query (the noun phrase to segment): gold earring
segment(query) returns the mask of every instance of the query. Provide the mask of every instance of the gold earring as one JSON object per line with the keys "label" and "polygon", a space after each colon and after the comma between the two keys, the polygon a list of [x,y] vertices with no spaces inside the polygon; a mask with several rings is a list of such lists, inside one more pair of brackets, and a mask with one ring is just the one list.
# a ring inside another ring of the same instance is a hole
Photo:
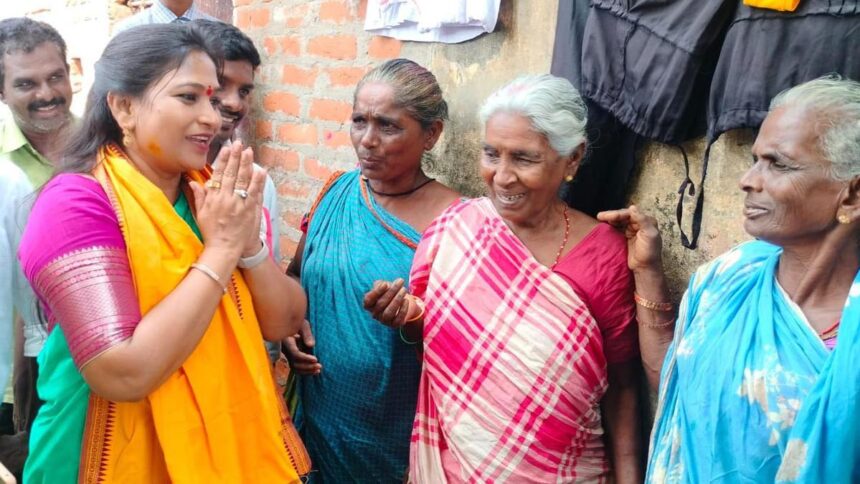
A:
{"label": "gold earring", "polygon": [[563,179],[567,182],[571,182],[574,178],[573,175],[568,175]]}
{"label": "gold earring", "polygon": [[851,219],[848,215],[844,213],[840,213],[837,217],[837,221],[841,224],[846,225],[851,223]]}
{"label": "gold earring", "polygon": [[134,141],[134,139],[130,130],[123,128],[122,131],[123,136],[122,139],[122,143],[124,147],[129,147]]}

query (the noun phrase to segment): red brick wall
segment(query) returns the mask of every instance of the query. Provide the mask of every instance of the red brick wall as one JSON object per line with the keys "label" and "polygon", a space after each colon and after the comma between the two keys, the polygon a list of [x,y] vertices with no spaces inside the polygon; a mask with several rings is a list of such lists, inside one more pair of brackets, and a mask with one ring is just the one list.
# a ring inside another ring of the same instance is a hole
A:
{"label": "red brick wall", "polygon": [[232,21],[233,13],[233,0],[195,0],[198,7],[203,11],[225,22],[229,23]]}
{"label": "red brick wall", "polygon": [[264,61],[258,76],[251,136],[257,148],[258,161],[269,168],[279,192],[281,212],[281,251],[284,258],[292,258],[300,234],[298,227],[302,215],[306,212],[322,184],[334,170],[354,167],[355,158],[348,134],[354,86],[368,69],[382,60],[397,57],[401,51],[401,42],[391,39],[371,36],[362,30],[366,1],[346,0],[234,0],[234,24],[250,35],[261,51]]}

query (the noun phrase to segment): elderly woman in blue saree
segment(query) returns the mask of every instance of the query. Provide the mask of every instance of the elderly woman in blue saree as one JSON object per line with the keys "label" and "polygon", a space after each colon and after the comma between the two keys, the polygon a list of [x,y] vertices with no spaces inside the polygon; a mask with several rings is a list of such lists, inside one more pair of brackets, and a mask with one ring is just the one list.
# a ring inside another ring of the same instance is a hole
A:
{"label": "elderly woman in blue saree", "polygon": [[[645,366],[653,369],[666,352],[659,380],[659,398],[646,481],[657,483],[839,483],[860,482],[860,282],[860,83],[833,76],[804,83],[775,96],[752,149],[754,163],[739,181],[744,194],[744,229],[757,240],[743,243],[695,271],[679,308],[673,339],[671,335],[671,308],[662,304],[654,313],[665,312],[653,329],[639,329]],[[653,220],[634,208],[603,214],[603,218],[626,228],[639,298],[662,303],[668,299],[661,274],[660,239]]]}
{"label": "elderly woman in blue saree", "polygon": [[438,141],[448,109],[434,75],[411,60],[397,59],[383,63],[366,74],[356,88],[350,132],[360,169],[333,175],[321,191],[306,220],[305,232],[288,272],[299,278],[309,297],[308,321],[299,335],[284,342],[293,371],[300,375],[296,389],[301,432],[316,469],[310,476],[311,482],[339,483],[344,482],[401,483],[407,469],[411,431],[417,403],[420,366],[415,343],[397,331],[378,324],[363,306],[364,297],[376,280],[395,281],[392,288],[402,293],[422,231],[446,208],[460,199],[456,192],[427,176],[422,169],[422,156]]}

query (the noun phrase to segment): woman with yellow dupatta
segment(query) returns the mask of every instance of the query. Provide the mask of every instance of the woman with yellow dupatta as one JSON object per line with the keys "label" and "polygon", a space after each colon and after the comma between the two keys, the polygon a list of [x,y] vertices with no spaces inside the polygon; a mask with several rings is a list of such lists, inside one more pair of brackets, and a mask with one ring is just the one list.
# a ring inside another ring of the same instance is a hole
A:
{"label": "woman with yellow dupatta", "polygon": [[211,97],[218,84],[220,54],[193,24],[137,26],[112,39],[96,66],[96,78],[80,128],[70,144],[61,172],[45,186],[36,202],[19,251],[22,265],[42,304],[50,335],[39,359],[38,393],[45,402],[34,423],[24,481],[32,483],[107,482],[138,483],[297,482],[310,465],[275,389],[262,340],[279,340],[298,331],[307,306],[301,287],[280,272],[260,234],[263,173],[252,171],[252,153],[238,143],[221,151],[210,177],[205,167],[209,144],[221,124]]}

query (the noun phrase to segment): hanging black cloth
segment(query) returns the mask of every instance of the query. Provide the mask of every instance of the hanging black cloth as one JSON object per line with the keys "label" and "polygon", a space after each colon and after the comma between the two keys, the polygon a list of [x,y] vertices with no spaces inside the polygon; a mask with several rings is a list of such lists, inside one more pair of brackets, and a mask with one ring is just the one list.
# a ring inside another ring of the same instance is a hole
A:
{"label": "hanging black cloth", "polygon": [[[587,133],[588,147],[585,158],[573,182],[566,184],[561,196],[568,205],[592,216],[601,211],[625,207],[629,180],[636,163],[636,151],[641,147],[643,138],[629,129],[609,112],[585,98],[588,111]],[[551,70],[551,74],[568,79],[579,90],[581,82],[582,42],[589,11],[589,0],[564,0],[559,3],[556,33]]]}
{"label": "hanging black cloth", "polygon": [[[718,46],[735,4],[729,0],[704,2],[696,0],[633,0],[593,0],[583,36],[582,57],[582,92],[589,106],[589,140],[593,142],[591,153],[566,200],[574,206],[592,208],[586,197],[593,196],[598,209],[612,209],[624,206],[630,177],[636,164],[636,152],[648,138],[675,145],[706,132],[706,103],[710,79],[717,60]],[[688,171],[681,190],[693,194],[698,193]],[[686,246],[692,245],[682,233],[682,242]]]}
{"label": "hanging black cloth", "polygon": [[681,228],[683,200],[688,195],[696,197],[690,238],[681,230],[682,243],[687,248],[695,249],[700,231],[704,199],[704,182],[707,172],[711,145],[719,135],[730,129],[759,126],[766,115],[771,98],[784,89],[831,72],[836,72],[850,78],[860,78],[860,0],[803,0],[797,12],[779,12],[752,8],[730,0],[592,0],[582,47],[582,92],[638,135],[674,145],[702,133],[697,113],[708,112],[706,135],[709,143],[698,188],[690,178],[689,169],[679,190],[678,223]]}
{"label": "hanging black cloth", "polygon": [[[685,184],[679,190],[677,220],[684,247],[695,249],[700,233],[704,199],[704,184],[707,174],[711,145],[726,131],[742,128],[758,128],[767,116],[770,103],[774,96],[788,88],[831,73],[837,73],[852,79],[860,79],[860,0],[803,0],[796,12],[779,12],[740,5],[736,11],[723,42],[711,84],[708,107],[707,147],[704,158],[702,175],[693,215],[689,241],[681,226]],[[685,183],[689,181],[689,169]]]}
{"label": "hanging black cloth", "polygon": [[588,142],[586,156],[573,181],[566,186],[562,193],[562,198],[568,205],[594,217],[599,211],[618,209],[626,206],[628,185],[636,164],[636,153],[642,147],[644,139],[629,129],[615,118],[612,114],[586,99],[588,118],[586,129]]}
{"label": "hanging black cloth", "polygon": [[706,111],[707,97],[701,83],[709,81],[709,76],[700,76],[716,41],[720,40],[738,0],[592,0],[583,41],[582,74],[582,94],[613,114],[630,129],[642,136],[665,143],[676,144],[701,134],[692,129],[703,126],[695,119]]}
{"label": "hanging black cloth", "polygon": [[576,88],[580,90],[581,78],[582,42],[589,11],[589,0],[560,0],[558,7],[558,13],[551,68],[550,72],[554,75],[568,79]]}

